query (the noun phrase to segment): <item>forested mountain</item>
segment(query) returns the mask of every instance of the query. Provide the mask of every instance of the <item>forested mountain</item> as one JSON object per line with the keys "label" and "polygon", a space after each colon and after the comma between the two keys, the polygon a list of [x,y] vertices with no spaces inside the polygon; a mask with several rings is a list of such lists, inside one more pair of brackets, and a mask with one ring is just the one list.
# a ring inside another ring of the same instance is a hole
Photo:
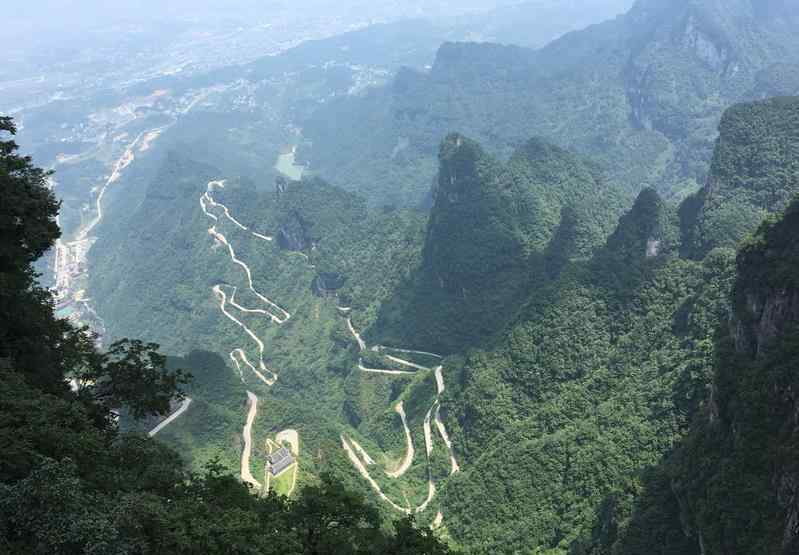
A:
{"label": "forested mountain", "polygon": [[[136,88],[173,107],[198,102],[198,111],[132,119],[102,156],[119,160],[96,202],[97,218],[85,231],[94,207],[73,210],[67,264],[81,280],[66,303],[95,306],[108,350],[100,350],[94,337],[56,317],[51,295],[38,284],[32,265],[60,236],[52,177],[17,155],[13,142],[0,142],[0,181],[9,201],[0,208],[0,431],[6,455],[0,463],[0,552],[396,554],[685,555],[790,554],[799,550],[796,371],[799,343],[799,97],[799,80],[799,7],[787,0],[638,0],[627,15],[567,35],[539,50],[481,43],[444,43],[429,71],[395,68],[407,62],[420,67],[441,29],[411,21],[302,45],[288,53],[201,76],[172,76]],[[72,204],[89,179],[67,163]],[[16,132],[9,119],[1,118],[0,132]],[[102,177],[106,167],[92,157],[93,172]]]}
{"label": "forested mountain", "polygon": [[456,133],[445,139],[440,147],[438,180],[434,191],[420,267],[413,279],[382,312],[377,327],[383,341],[415,344],[448,353],[453,353],[486,340],[514,319],[520,307],[519,300],[538,288],[570,260],[586,258],[608,237],[623,205],[624,193],[595,166],[566,151],[537,139],[532,139],[518,149],[506,164],[484,151],[480,145]]}
{"label": "forested mountain", "polygon": [[[369,207],[365,199],[312,178],[297,182],[279,179],[275,187],[245,179],[217,182],[218,171],[176,154],[169,155],[124,225],[97,242],[93,288],[115,336],[136,334],[165,343],[171,352],[184,353],[197,376],[187,390],[194,400],[191,417],[176,421],[163,435],[197,466],[218,455],[229,469],[238,466],[246,390],[261,398],[253,457],[265,456],[263,440],[269,431],[292,427],[303,431],[300,484],[330,471],[352,488],[381,487],[380,509],[389,515],[400,500],[444,514],[446,535],[470,554],[538,549],[555,553],[610,553],[634,542],[639,521],[679,519],[688,497],[662,496],[673,489],[663,468],[675,447],[691,437],[691,424],[703,414],[717,356],[717,329],[727,318],[735,268],[735,241],[754,229],[755,215],[725,234],[720,246],[702,217],[731,201],[765,214],[779,210],[799,189],[791,155],[798,128],[790,124],[797,100],[785,98],[735,106],[726,112],[706,188],[679,208],[648,187],[619,219],[627,191],[605,175],[600,165],[538,139],[527,140],[505,163],[462,134],[450,134],[440,145],[438,174],[430,212]],[[268,345],[262,359],[279,377],[270,388],[261,383],[236,363],[235,348],[257,358],[258,351],[220,306],[218,287],[251,311],[257,303],[225,245],[250,268],[253,288],[292,314],[283,324],[248,316],[242,322]],[[451,469],[446,450],[434,448],[426,461],[418,452],[401,478],[378,476],[363,482],[344,454],[339,438],[352,438],[390,471],[403,454],[403,428],[417,450],[425,443],[433,405],[450,433],[457,472]],[[666,523],[659,529],[674,550],[694,550],[696,537]],[[438,397],[430,351],[445,354]],[[231,361],[201,351],[231,351]],[[403,419],[397,419],[397,403],[404,404]],[[653,515],[644,507],[656,497]]]}
{"label": "forested mountain", "polygon": [[[664,202],[654,190],[644,190],[607,241],[590,259],[574,260],[562,268],[557,278],[531,295],[516,322],[492,346],[449,360],[448,370],[456,372],[458,388],[445,405],[458,424],[459,449],[469,466],[448,481],[443,492],[451,532],[475,553],[510,552],[537,547],[555,553],[700,553],[700,542],[706,553],[778,552],[782,543],[794,550],[792,473],[787,453],[795,453],[790,429],[792,370],[778,365],[780,375],[768,369],[796,357],[789,347],[795,308],[792,290],[796,237],[795,202],[782,223],[765,225],[740,253],[736,282],[734,250],[717,247],[698,259],[681,258],[678,210]],[[706,191],[725,182],[737,191],[721,198],[717,205],[754,197],[778,183],[771,204],[762,204],[763,214],[777,212],[799,189],[792,157],[773,145],[791,145],[797,138],[796,126],[772,126],[762,141],[752,139],[761,122],[779,120],[796,99],[780,99],[730,108],[721,133]],[[747,153],[736,158],[739,168],[756,168],[757,180],[741,170],[731,182],[731,170],[720,163],[730,151]],[[752,229],[750,219],[725,241],[731,246]],[[719,411],[727,411],[729,425],[749,437],[721,431]],[[737,315],[728,341],[718,330],[727,327],[731,302]],[[763,351],[773,340],[782,345],[772,359]],[[692,423],[705,418],[714,424],[707,429]],[[747,512],[756,498],[760,509]],[[746,514],[763,515],[751,522]],[[672,450],[685,439],[687,446]]]}
{"label": "forested mountain", "polygon": [[492,152],[509,154],[533,134],[593,157],[633,193],[649,185],[668,196],[682,197],[704,185],[720,115],[732,103],[769,94],[796,94],[791,67],[799,62],[799,15],[794,3],[784,1],[765,3],[753,0],[641,0],[623,17],[569,34],[538,51],[488,44],[451,43],[441,46],[430,73],[402,70],[390,85],[359,98],[340,98],[302,123],[308,146],[301,151],[316,170],[334,183],[366,193],[373,202],[414,203],[424,196],[436,170],[432,162],[439,139],[451,131],[459,131],[479,141]]}
{"label": "forested mountain", "polygon": [[738,105],[727,111],[722,119],[720,128],[721,134],[711,165],[710,176],[704,188],[684,205],[682,212],[686,250],[700,257],[716,246],[734,246],[747,234],[752,232],[767,214],[782,210],[795,193],[795,181],[799,166],[799,138],[795,133],[799,120],[799,102],[794,96]]}

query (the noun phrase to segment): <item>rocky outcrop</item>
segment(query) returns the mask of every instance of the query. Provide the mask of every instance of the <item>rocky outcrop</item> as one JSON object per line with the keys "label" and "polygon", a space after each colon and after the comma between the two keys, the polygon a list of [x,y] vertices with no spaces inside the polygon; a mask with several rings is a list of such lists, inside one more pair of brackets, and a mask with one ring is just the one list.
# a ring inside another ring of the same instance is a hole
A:
{"label": "rocky outcrop", "polygon": [[742,318],[737,318],[733,320],[735,344],[737,352],[749,353],[757,357],[771,344],[786,331],[787,327],[799,322],[799,291],[784,289],[770,292],[767,296],[753,291],[745,294],[746,300],[746,315]]}
{"label": "rocky outcrop", "polygon": [[301,252],[308,250],[312,247],[312,242],[308,232],[310,225],[304,220],[299,212],[293,209],[284,223],[280,225],[277,236],[278,245],[281,249],[290,251]]}
{"label": "rocky outcrop", "polygon": [[617,229],[609,239],[607,244],[608,254],[617,259],[622,259],[631,265],[638,265],[642,260],[654,258],[674,251],[677,241],[677,230],[676,215],[673,209],[652,189],[645,189],[638,196],[631,210],[620,219]]}
{"label": "rocky outcrop", "polygon": [[687,20],[683,38],[683,45],[693,52],[696,57],[715,71],[720,72],[724,70],[730,58],[730,53],[728,48],[706,33],[704,31],[698,23],[695,16],[690,15]]}
{"label": "rocky outcrop", "polygon": [[323,272],[318,274],[314,279],[312,283],[312,290],[314,294],[319,297],[335,297],[337,293],[344,285],[346,281],[346,277],[338,273]]}

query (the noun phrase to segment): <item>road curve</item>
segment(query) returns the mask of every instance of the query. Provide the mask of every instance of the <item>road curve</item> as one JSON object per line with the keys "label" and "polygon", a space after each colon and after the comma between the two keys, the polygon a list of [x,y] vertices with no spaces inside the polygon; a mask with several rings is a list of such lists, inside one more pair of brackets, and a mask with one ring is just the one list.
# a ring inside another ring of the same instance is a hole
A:
{"label": "road curve", "polygon": [[270,314],[273,321],[278,324],[283,324],[291,318],[291,314],[255,289],[253,282],[251,270],[247,264],[237,258],[235,251],[224,235],[217,231],[215,226],[208,230],[209,234],[213,236],[218,242],[227,247],[232,261],[243,269],[246,275],[249,289],[263,302],[267,305],[275,309],[281,316]]}
{"label": "road curve", "polygon": [[206,192],[203,196],[210,205],[215,207],[217,206],[221,208],[228,219],[230,221],[239,228],[244,231],[249,231],[249,229],[233,217],[231,216],[228,208],[223,204],[216,202],[211,194],[215,186],[222,188],[224,188],[225,181],[223,179],[222,181],[209,182]]}
{"label": "road curve", "polygon": [[413,442],[410,430],[407,423],[407,418],[404,409],[404,404],[402,400],[396,405],[395,410],[400,416],[403,426],[406,439],[406,454],[400,466],[395,471],[386,471],[387,475],[392,478],[399,478],[405,474],[412,464],[415,453]]}
{"label": "road curve", "polygon": [[[268,370],[262,363],[262,370],[269,372],[274,377],[268,378],[251,364],[248,359],[245,352],[242,349],[238,348],[230,353],[231,357],[240,369],[236,356],[263,382],[268,386],[273,386],[276,382],[278,378],[276,374],[270,370]],[[261,364],[263,360],[259,360],[259,364]]]}
{"label": "road curve", "polygon": [[366,479],[369,484],[382,500],[387,503],[393,508],[398,511],[409,515],[411,512],[410,508],[405,508],[400,506],[395,503],[385,495],[380,487],[371,476],[364,465],[348,442],[343,433],[340,437],[342,444],[342,446],[353,464],[364,479]]}
{"label": "road curve", "polygon": [[258,314],[272,318],[272,314],[264,309],[248,309],[236,302],[235,298],[237,291],[237,287],[233,287],[233,291],[229,300],[230,305],[237,309],[241,312],[248,314]]}

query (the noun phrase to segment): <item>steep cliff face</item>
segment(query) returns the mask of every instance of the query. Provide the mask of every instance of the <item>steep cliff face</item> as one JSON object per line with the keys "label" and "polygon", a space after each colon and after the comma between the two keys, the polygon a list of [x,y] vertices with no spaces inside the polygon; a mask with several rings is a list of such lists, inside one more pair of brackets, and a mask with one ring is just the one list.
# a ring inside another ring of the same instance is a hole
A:
{"label": "steep cliff face", "polygon": [[298,252],[302,252],[308,250],[312,245],[308,230],[309,225],[298,211],[292,210],[287,216],[282,224],[278,227],[278,243],[281,249]]}
{"label": "steep cliff face", "polygon": [[799,201],[795,200],[788,208],[781,220],[764,224],[753,238],[745,245],[739,256],[739,268],[740,278],[735,289],[735,304],[734,333],[736,350],[741,353],[749,353],[756,357],[765,356],[768,348],[792,329],[799,321]]}
{"label": "steep cliff face", "polygon": [[705,416],[696,425],[672,468],[674,489],[683,506],[682,515],[688,529],[695,531],[704,554],[771,553],[795,554],[799,548],[799,375],[799,203],[798,199],[791,203],[781,218],[767,221],[743,247],[738,257],[738,276],[734,289],[732,318],[721,342],[714,381]]}
{"label": "steep cliff face", "polygon": [[[776,511],[780,518],[774,524],[782,540],[781,545],[785,553],[796,553],[799,548],[799,465],[796,461],[799,450],[799,337],[799,199],[792,202],[781,219],[765,223],[739,254],[739,280],[735,288],[734,298],[736,311],[732,331],[736,353],[742,357],[752,357],[758,370],[768,372],[765,381],[768,403],[767,408],[772,414],[772,427],[761,430],[774,441],[768,467],[761,469],[767,472],[773,489],[776,493]],[[731,428],[733,432],[741,426],[733,416]]]}
{"label": "steep cliff face", "polygon": [[519,234],[518,224],[504,188],[500,184],[501,166],[483,151],[478,144],[460,135],[452,135],[442,143],[438,184],[434,192],[434,205],[431,213],[424,253],[425,268],[433,282],[446,291],[465,297],[474,289],[486,285],[485,280],[518,263],[523,257],[523,237]]}

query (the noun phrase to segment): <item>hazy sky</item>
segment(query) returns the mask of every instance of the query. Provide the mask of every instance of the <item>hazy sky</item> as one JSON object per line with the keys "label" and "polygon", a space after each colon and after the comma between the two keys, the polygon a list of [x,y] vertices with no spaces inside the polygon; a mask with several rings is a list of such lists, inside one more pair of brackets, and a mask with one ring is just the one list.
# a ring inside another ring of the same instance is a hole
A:
{"label": "hazy sky", "polygon": [[[479,30],[481,23],[488,25],[497,22],[496,32],[507,41],[525,45],[525,29],[537,37],[549,17],[555,18],[553,29],[560,33],[608,18],[626,9],[634,0],[25,0],[12,2],[4,9],[6,48],[11,61],[44,59],[51,60],[72,56],[67,50],[82,49],[94,50],[130,36],[130,25],[134,26],[143,47],[161,48],[162,44],[184,31],[195,33],[228,31],[236,28],[259,29],[262,25],[278,22],[283,24],[283,32],[272,35],[286,38],[285,28],[291,28],[295,36],[303,36],[303,21],[315,20],[312,26],[318,34],[329,17],[338,20],[328,31],[333,34],[345,31],[348,25],[421,16],[451,24],[463,13],[494,12],[499,8],[521,4],[533,6],[518,12],[518,19],[513,11],[495,13],[493,18],[468,20]],[[575,26],[566,25],[572,19]],[[127,25],[122,33],[121,24]]]}
{"label": "hazy sky", "polygon": [[57,23],[66,24],[93,25],[122,20],[145,20],[165,17],[187,19],[211,17],[222,17],[234,19],[250,19],[254,17],[266,17],[275,12],[295,12],[299,16],[318,10],[319,14],[350,13],[357,10],[363,13],[375,13],[396,14],[426,12],[437,14],[449,12],[455,13],[477,9],[490,9],[497,6],[518,3],[518,0],[463,0],[458,2],[450,0],[295,0],[291,1],[271,0],[28,0],[24,2],[14,2],[13,7],[7,8],[4,15],[12,21],[46,25]]}

